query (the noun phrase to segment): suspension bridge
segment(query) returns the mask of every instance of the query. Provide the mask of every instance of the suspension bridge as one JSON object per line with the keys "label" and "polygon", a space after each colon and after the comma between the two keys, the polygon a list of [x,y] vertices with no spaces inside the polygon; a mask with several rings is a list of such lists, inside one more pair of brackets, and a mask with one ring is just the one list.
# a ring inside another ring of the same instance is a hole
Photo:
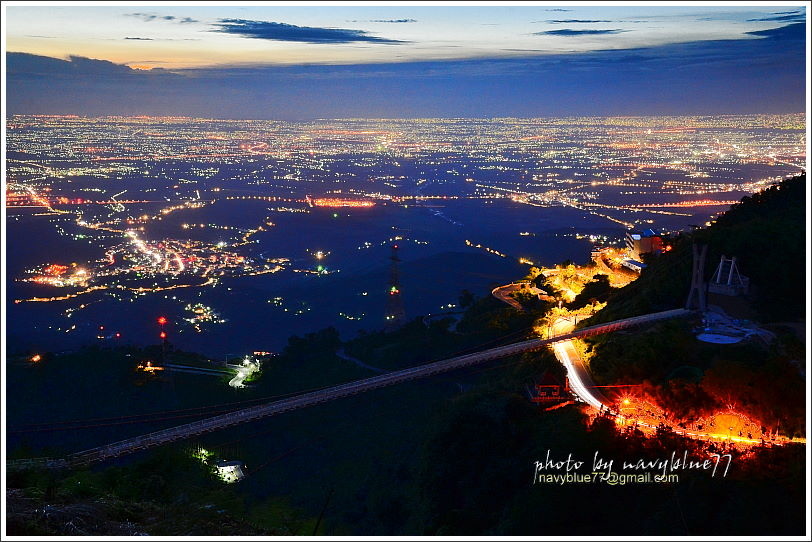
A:
{"label": "suspension bridge", "polygon": [[149,433],[72,454],[64,458],[39,458],[7,461],[8,471],[32,468],[45,468],[54,469],[84,466],[181,440],[290,411],[445,372],[482,363],[491,360],[539,349],[562,341],[593,336],[658,321],[692,315],[694,311],[683,309],[675,309],[610,322],[556,335],[545,339],[535,338],[383,374],[297,395],[263,404],[253,406],[170,428]]}

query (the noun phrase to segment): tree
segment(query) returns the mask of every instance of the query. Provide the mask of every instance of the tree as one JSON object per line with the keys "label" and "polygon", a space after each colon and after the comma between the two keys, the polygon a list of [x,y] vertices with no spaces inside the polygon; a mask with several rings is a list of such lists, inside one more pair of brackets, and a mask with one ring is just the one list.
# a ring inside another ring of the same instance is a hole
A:
{"label": "tree", "polygon": [[461,308],[466,308],[473,304],[476,298],[473,293],[466,289],[464,289],[461,293],[458,300],[459,306]]}
{"label": "tree", "polygon": [[599,302],[605,302],[608,298],[612,290],[608,276],[604,274],[596,274],[590,282],[585,285],[583,289],[567,307],[574,309],[580,308],[592,303]]}

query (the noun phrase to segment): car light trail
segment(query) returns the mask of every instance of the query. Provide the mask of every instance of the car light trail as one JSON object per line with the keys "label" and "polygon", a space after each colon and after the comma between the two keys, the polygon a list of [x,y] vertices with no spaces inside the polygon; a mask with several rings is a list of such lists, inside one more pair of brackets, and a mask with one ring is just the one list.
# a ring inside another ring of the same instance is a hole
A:
{"label": "car light trail", "polygon": [[569,380],[570,386],[577,396],[583,401],[600,410],[607,408],[599,399],[592,394],[581,380],[567,352],[567,346],[571,346],[569,341],[561,341],[563,342],[554,343],[552,347],[558,358],[565,366],[567,370],[567,377]]}

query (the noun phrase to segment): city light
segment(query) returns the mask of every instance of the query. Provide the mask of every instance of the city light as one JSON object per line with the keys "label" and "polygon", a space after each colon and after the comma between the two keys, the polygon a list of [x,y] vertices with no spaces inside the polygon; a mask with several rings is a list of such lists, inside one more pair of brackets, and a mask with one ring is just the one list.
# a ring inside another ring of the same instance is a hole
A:
{"label": "city light", "polygon": [[249,536],[452,535],[539,538],[792,538],[807,530],[808,392],[806,283],[809,141],[809,9],[798,2],[653,2],[596,7],[593,1],[475,2],[314,3],[107,2],[103,9],[80,2],[15,3],[2,9],[5,46],[3,167],[6,313],[4,317],[4,528],[13,537]]}
{"label": "city light", "polygon": [[[336,198],[316,198],[311,200],[314,207],[354,207],[361,208],[372,207],[376,204],[374,201],[364,200],[352,200]],[[337,216],[335,213],[333,216]]]}
{"label": "city light", "polygon": [[137,370],[149,373],[154,373],[158,371],[163,371],[165,367],[153,365],[152,361],[145,361],[141,363],[136,367]]}

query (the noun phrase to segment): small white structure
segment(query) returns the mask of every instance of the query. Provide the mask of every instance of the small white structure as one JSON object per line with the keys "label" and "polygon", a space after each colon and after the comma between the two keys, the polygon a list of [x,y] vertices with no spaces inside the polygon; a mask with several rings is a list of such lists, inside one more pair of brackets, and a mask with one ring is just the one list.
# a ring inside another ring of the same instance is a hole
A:
{"label": "small white structure", "polygon": [[240,461],[232,460],[234,461],[218,460],[216,464],[217,473],[224,482],[229,483],[236,483],[243,479],[245,475],[242,469],[243,465]]}
{"label": "small white structure", "polygon": [[719,265],[716,270],[711,281],[708,285],[709,292],[730,296],[735,296],[743,294],[747,294],[749,287],[749,278],[740,274],[736,262],[736,257],[727,258],[722,254]]}
{"label": "small white structure", "polygon": [[621,265],[637,273],[641,273],[643,269],[647,267],[645,264],[636,260],[626,258],[628,259],[621,260]]}

